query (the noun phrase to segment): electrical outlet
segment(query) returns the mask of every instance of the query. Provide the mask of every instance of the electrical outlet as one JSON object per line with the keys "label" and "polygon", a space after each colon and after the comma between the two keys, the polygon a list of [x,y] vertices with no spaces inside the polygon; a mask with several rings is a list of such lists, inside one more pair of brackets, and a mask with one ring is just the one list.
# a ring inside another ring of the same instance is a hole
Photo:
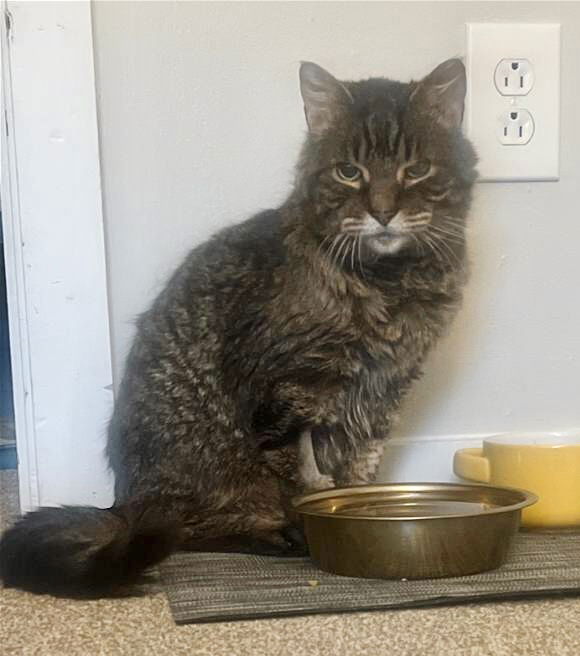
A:
{"label": "electrical outlet", "polygon": [[501,95],[508,96],[512,96],[527,95],[533,87],[534,79],[533,67],[527,59],[502,59],[498,64],[495,70],[494,80],[496,88]]}
{"label": "electrical outlet", "polygon": [[523,146],[529,143],[534,133],[534,123],[532,115],[526,109],[520,108],[516,110],[509,110],[499,117],[497,135],[501,144],[509,146]]}
{"label": "electrical outlet", "polygon": [[465,121],[466,133],[473,143],[479,156],[478,170],[482,181],[559,180],[559,106],[560,84],[560,24],[535,24],[473,23],[467,25],[467,91]]}

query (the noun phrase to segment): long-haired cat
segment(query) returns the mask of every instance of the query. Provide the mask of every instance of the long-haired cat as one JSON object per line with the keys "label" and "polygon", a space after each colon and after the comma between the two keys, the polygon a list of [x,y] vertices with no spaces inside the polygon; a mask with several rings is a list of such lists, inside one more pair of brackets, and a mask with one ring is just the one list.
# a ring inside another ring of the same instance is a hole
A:
{"label": "long-haired cat", "polygon": [[136,580],[144,570],[176,549],[239,551],[273,554],[303,553],[303,545],[287,502],[299,490],[372,481],[383,445],[405,392],[419,375],[426,354],[446,328],[459,305],[465,277],[465,223],[475,176],[475,153],[461,132],[465,87],[464,66],[452,58],[419,82],[402,83],[381,78],[342,83],[316,64],[303,62],[299,75],[308,128],[292,191],[284,205],[224,230],[189,254],[149,310],[140,317],[109,429],[107,454],[116,478],[116,500],[113,508],[44,508],[28,514],[6,533],[0,545],[0,573],[6,585],[65,595],[101,595],[114,593]]}

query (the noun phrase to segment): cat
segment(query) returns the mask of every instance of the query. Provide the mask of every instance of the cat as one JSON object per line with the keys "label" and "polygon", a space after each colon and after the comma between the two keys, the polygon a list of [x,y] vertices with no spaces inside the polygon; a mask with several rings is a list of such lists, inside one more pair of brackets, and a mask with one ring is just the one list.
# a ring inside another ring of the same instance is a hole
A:
{"label": "cat", "polygon": [[191,251],[147,312],[140,316],[109,428],[107,454],[116,479],[114,507],[105,509],[79,507],[43,508],[25,515],[5,534],[0,545],[0,573],[6,586],[67,596],[115,595],[138,580],[142,572],[177,549],[231,551],[270,554],[302,554],[306,549],[288,500],[306,490],[372,482],[382,449],[407,390],[420,375],[425,357],[459,308],[467,273],[465,229],[476,172],[476,154],[461,130],[466,82],[463,62],[451,58],[421,80],[404,83],[382,78],[343,83],[315,63],[301,63],[300,84],[308,128],[292,191],[282,206],[225,229]]}

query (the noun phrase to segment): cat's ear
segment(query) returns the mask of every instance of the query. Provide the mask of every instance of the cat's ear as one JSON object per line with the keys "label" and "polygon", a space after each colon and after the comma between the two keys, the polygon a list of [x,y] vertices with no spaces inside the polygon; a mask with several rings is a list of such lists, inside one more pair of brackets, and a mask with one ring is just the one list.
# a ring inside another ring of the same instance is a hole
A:
{"label": "cat's ear", "polygon": [[466,89],[466,78],[465,67],[460,59],[454,58],[446,61],[438,66],[416,86],[410,97],[411,102],[421,103],[428,106],[442,124],[449,128],[460,126],[463,118]]}
{"label": "cat's ear", "polygon": [[352,101],[352,97],[346,87],[323,68],[312,62],[302,62],[300,69],[300,85],[304,106],[307,124],[311,133],[317,135],[321,134],[338,121]]}

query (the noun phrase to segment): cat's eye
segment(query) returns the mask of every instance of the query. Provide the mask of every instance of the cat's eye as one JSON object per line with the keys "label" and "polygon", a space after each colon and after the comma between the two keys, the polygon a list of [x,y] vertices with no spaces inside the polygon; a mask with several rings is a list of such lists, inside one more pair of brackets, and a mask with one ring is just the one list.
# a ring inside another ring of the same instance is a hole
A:
{"label": "cat's eye", "polygon": [[360,169],[356,166],[352,164],[348,163],[338,163],[335,168],[338,178],[347,182],[355,182],[361,179],[362,173]]}
{"label": "cat's eye", "polygon": [[415,179],[420,178],[427,175],[431,168],[431,163],[429,159],[420,160],[405,168],[405,176],[410,179]]}

